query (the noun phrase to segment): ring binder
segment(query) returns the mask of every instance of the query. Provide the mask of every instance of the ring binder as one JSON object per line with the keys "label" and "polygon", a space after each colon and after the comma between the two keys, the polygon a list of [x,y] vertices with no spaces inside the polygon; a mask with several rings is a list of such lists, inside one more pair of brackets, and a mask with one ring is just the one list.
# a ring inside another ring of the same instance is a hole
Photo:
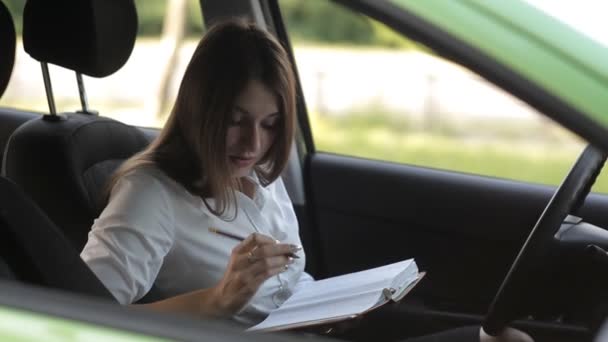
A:
{"label": "ring binder", "polygon": [[397,291],[393,288],[384,288],[383,290],[383,294],[386,300],[391,300],[393,298],[393,294]]}
{"label": "ring binder", "polygon": [[316,281],[297,291],[277,309],[271,312],[269,316],[259,324],[248,329],[248,331],[274,331],[305,327],[315,325],[332,323],[354,318],[373,310],[389,302],[399,302],[424,276],[425,272],[419,272],[416,264],[412,258],[403,261],[367,270]]}

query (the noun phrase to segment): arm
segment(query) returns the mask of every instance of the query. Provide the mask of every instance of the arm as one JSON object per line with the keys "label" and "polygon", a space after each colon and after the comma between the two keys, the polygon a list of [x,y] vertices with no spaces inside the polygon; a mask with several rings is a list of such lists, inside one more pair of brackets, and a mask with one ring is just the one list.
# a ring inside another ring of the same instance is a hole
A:
{"label": "arm", "polygon": [[114,187],[108,204],[94,223],[88,235],[88,240],[81,254],[83,260],[121,304],[129,304],[144,296],[150,289],[157,276],[166,255],[173,247],[174,231],[174,213],[173,206],[176,198],[162,178],[147,170],[137,170],[120,179]]}
{"label": "arm", "polygon": [[270,237],[254,233],[234,248],[226,271],[220,282],[212,288],[198,290],[152,303],[137,305],[159,311],[184,313],[202,317],[229,317],[237,313],[251,298],[266,279],[286,270],[286,266],[293,261],[286,255],[296,251],[296,246],[278,243]]}
{"label": "arm", "polygon": [[[110,202],[94,226],[86,246],[81,255],[92,270],[122,304],[131,304],[147,293],[155,280],[165,257],[173,247],[174,231],[174,216],[173,207],[182,199],[158,177],[151,173],[141,172],[121,180],[113,191]],[[285,264],[292,262],[284,255],[290,252],[291,245],[277,244],[274,239],[257,234],[253,234],[234,248],[226,271],[220,282],[212,288],[197,290],[153,303],[141,305],[155,310],[188,313],[186,314],[226,317],[239,311],[253,296],[263,281],[284,270]],[[249,257],[249,252],[255,253],[255,260]]]}
{"label": "arm", "polygon": [[208,288],[195,291],[172,297],[152,303],[142,304],[133,304],[133,306],[146,308],[161,312],[176,312],[183,313],[195,316],[206,317],[226,317],[230,314],[222,311],[215,288]]}

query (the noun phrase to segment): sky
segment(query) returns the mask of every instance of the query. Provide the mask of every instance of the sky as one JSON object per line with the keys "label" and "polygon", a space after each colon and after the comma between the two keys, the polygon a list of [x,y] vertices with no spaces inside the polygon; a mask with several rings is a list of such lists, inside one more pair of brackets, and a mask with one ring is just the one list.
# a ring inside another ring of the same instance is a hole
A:
{"label": "sky", "polygon": [[606,20],[608,13],[608,1],[604,0],[525,0],[529,3],[575,28],[595,40],[608,47],[608,21]]}

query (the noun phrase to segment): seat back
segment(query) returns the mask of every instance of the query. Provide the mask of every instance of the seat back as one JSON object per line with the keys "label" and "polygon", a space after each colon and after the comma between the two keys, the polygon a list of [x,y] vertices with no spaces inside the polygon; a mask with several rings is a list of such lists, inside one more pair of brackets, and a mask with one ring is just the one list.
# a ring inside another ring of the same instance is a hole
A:
{"label": "seat back", "polygon": [[[6,147],[4,159],[3,174],[21,187],[65,233],[75,248],[80,250],[86,242],[89,229],[105,204],[103,196],[105,185],[111,174],[121,162],[146,147],[150,139],[136,128],[108,118],[80,113],[66,113],[60,118],[46,115],[23,124],[12,135]],[[106,76],[116,71],[126,62],[133,48],[137,24],[137,18],[133,0],[61,0],[61,7],[56,1],[40,0],[28,0],[24,9],[23,41],[25,50],[34,58],[42,62],[53,63],[86,75],[98,77]]]}
{"label": "seat back", "polygon": [[[6,6],[0,2],[0,87],[0,97],[3,95],[9,83],[15,62],[16,40],[16,34],[13,20]],[[17,110],[1,107],[0,110],[0,161],[2,158],[4,149],[9,137],[15,129],[23,123],[38,116],[38,114]]]}
{"label": "seat back", "polygon": [[1,256],[0,259],[0,279],[5,279],[3,280],[9,279],[13,280],[17,278],[16,277],[8,265],[8,264]]}
{"label": "seat back", "polygon": [[[14,65],[16,44],[16,34],[13,21],[7,7],[0,0],[0,50],[2,53],[2,63],[0,63],[0,97],[4,94],[11,76]],[[0,159],[1,159],[5,144],[15,128],[23,122],[19,122],[18,125],[5,125],[4,114],[5,108],[0,108]],[[5,259],[0,256],[0,279],[14,279],[15,276]],[[3,246],[0,247],[4,250]]]}
{"label": "seat back", "polygon": [[24,282],[113,300],[115,299],[79,256],[79,252],[71,245],[62,233],[48,218],[40,209],[17,185],[3,177],[0,177],[0,258],[8,270],[6,274]]}
{"label": "seat back", "polygon": [[40,118],[41,114],[33,112],[15,109],[13,108],[0,107],[0,170],[3,164],[4,153],[10,137],[19,126],[28,121],[33,119]]}
{"label": "seat back", "polygon": [[44,211],[64,232],[75,248],[81,249],[87,241],[87,234],[94,220],[101,212],[104,206],[104,194],[105,186],[110,176],[120,163],[142,149],[148,144],[148,140],[138,129],[111,119],[84,114],[73,113],[66,115],[66,119],[58,122],[48,121],[42,118],[29,121],[18,128],[11,137],[5,153],[4,170],[7,177],[21,186]]}
{"label": "seat back", "polygon": [[12,73],[15,58],[16,40],[16,34],[13,21],[7,7],[0,1],[0,51],[2,51],[2,63],[0,63],[0,98],[6,89]]}

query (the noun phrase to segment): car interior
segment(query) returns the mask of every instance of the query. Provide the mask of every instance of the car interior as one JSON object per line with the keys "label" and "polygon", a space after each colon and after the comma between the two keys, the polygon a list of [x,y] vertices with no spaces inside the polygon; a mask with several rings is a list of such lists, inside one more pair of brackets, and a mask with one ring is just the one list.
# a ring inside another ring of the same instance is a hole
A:
{"label": "car interior", "polygon": [[[285,179],[292,196],[307,257],[307,271],[317,279],[348,273],[413,257],[427,276],[400,305],[386,307],[383,315],[397,326],[404,326],[421,334],[471,324],[484,324],[485,329],[497,331],[508,324],[530,333],[537,341],[591,341],[598,333],[607,313],[608,253],[608,197],[590,190],[607,157],[603,146],[589,144],[559,187],[338,155],[315,150],[302,89],[298,89],[298,133],[296,145]],[[23,17],[23,47],[30,56],[40,62],[49,106],[48,114],[0,106],[0,151],[2,158],[0,184],[0,274],[0,305],[185,341],[206,338],[269,340],[298,337],[283,335],[242,335],[229,324],[123,309],[79,257],[91,225],[105,205],[106,183],[119,164],[144,148],[156,137],[159,129],[132,126],[104,116],[88,104],[83,82],[78,82],[82,110],[63,113],[54,103],[48,63],[72,70],[80,81],[83,75],[102,78],[119,70],[130,57],[136,39],[137,9],[133,1],[86,0],[70,1],[26,0]],[[434,49],[438,53],[470,68],[476,63],[454,49],[412,13],[396,12],[383,1],[337,1],[340,5],[376,19]],[[281,12],[281,1],[199,1],[207,25],[222,17],[247,16],[272,31],[294,57]],[[0,0],[0,97],[9,82],[15,58],[16,36],[11,15]],[[475,70],[507,89],[517,88],[507,77],[489,75],[491,67]],[[154,287],[142,302],[155,300]],[[542,108],[543,96],[530,101]]]}

